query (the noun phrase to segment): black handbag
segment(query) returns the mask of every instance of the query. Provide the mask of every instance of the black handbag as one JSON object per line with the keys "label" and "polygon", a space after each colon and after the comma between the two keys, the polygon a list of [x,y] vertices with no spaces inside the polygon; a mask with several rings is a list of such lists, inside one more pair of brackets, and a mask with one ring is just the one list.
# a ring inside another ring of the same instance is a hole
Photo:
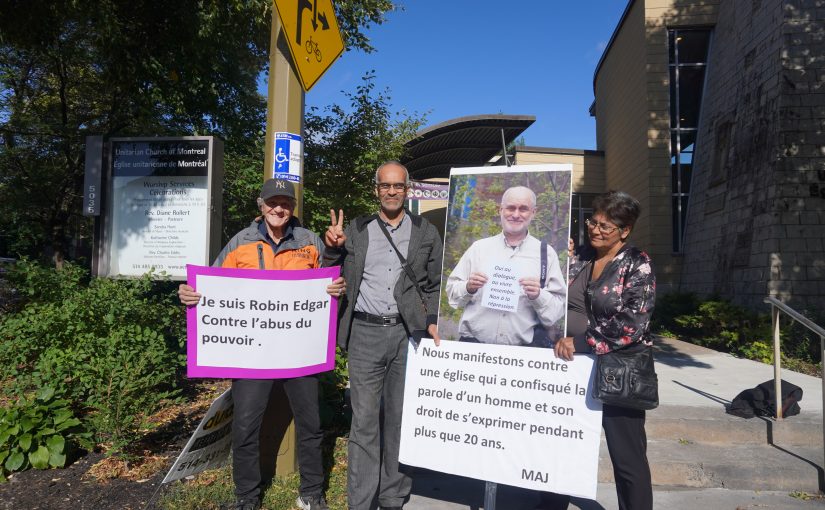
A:
{"label": "black handbag", "polygon": [[654,366],[652,347],[644,345],[642,349],[633,347],[612,351],[596,357],[596,378],[593,388],[593,397],[604,404],[641,410],[648,410],[655,409],[658,405],[658,381]]}

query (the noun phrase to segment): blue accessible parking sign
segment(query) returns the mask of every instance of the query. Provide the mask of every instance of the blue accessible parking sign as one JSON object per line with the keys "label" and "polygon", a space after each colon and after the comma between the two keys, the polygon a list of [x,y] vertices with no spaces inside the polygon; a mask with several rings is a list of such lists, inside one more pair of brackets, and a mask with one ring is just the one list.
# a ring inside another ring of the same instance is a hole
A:
{"label": "blue accessible parking sign", "polygon": [[295,134],[284,132],[276,132],[274,148],[272,176],[274,178],[285,179],[296,183],[300,183],[301,177],[302,149],[302,140],[301,136]]}

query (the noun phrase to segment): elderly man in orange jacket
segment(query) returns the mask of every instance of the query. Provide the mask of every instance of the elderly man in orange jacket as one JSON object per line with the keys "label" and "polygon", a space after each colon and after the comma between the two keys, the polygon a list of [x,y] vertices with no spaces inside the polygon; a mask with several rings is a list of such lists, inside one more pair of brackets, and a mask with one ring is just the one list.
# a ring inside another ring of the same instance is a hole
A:
{"label": "elderly man in orange jacket", "polygon": [[[290,403],[294,418],[297,436],[297,451],[300,476],[299,494],[296,505],[303,510],[328,510],[323,494],[324,475],[321,446],[323,437],[319,416],[317,375],[279,380],[235,379],[232,383],[232,395],[235,403],[232,434],[233,454],[233,472],[236,500],[233,510],[256,510],[260,508],[261,485],[259,433],[273,383],[282,384]],[[231,268],[294,270],[321,268],[323,244],[316,234],[302,227],[293,214],[296,203],[294,185],[287,180],[271,179],[263,184],[258,202],[262,215],[233,237],[220,253],[213,266]],[[194,307],[201,297],[190,285],[181,284],[178,292],[181,303]],[[339,278],[327,287],[327,293],[339,298],[346,291],[344,278]]]}

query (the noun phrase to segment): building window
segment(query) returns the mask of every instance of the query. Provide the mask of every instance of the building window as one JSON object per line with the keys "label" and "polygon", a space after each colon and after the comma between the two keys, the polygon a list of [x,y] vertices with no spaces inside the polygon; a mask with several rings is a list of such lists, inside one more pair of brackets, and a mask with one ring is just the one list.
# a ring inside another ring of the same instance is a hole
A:
{"label": "building window", "polygon": [[592,203],[593,199],[598,195],[594,194],[572,193],[570,238],[572,238],[576,247],[589,243],[584,221],[593,215]]}
{"label": "building window", "polygon": [[710,40],[710,30],[702,29],[670,29],[668,33],[669,49],[671,161],[673,251],[677,253],[681,252],[689,197],[694,152],[707,64],[707,57]]}

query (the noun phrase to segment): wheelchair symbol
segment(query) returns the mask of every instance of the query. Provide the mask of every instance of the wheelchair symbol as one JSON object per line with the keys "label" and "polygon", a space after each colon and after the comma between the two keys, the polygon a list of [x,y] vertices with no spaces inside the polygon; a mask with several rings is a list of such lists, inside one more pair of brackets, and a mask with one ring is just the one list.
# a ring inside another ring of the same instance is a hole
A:
{"label": "wheelchair symbol", "polygon": [[278,151],[277,155],[276,153],[275,159],[276,163],[281,164],[285,163],[289,161],[289,157],[283,152],[283,148],[279,146]]}

